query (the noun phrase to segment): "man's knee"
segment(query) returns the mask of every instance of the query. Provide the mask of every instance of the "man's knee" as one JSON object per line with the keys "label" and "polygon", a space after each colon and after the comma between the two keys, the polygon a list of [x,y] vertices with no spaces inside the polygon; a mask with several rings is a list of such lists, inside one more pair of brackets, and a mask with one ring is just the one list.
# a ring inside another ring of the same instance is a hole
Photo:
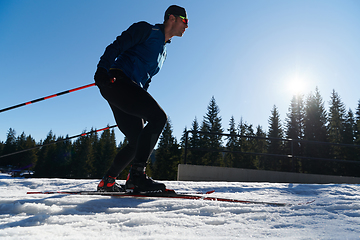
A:
{"label": "man's knee", "polygon": [[161,121],[163,125],[163,127],[164,127],[168,120],[168,118],[165,112],[163,110],[162,114],[163,113],[161,117]]}
{"label": "man's knee", "polygon": [[159,111],[153,119],[149,120],[149,124],[150,122],[155,125],[157,130],[159,131],[163,131],[162,130],[166,124],[168,119],[168,118],[165,112],[161,109],[161,111]]}

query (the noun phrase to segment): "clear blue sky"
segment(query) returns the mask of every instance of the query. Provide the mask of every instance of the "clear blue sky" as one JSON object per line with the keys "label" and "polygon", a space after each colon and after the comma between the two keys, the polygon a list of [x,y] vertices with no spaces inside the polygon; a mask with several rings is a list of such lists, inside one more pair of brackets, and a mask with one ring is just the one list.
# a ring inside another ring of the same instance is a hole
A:
{"label": "clear blue sky", "polygon": [[[222,125],[226,131],[232,114],[238,124],[241,118],[254,126],[261,125],[266,131],[272,107],[276,105],[284,122],[293,94],[299,89],[306,95],[318,87],[327,107],[333,88],[338,92],[347,108],[354,111],[360,98],[360,0],[291,1],[283,0],[186,1],[110,1],[86,0],[38,1],[2,0],[0,4],[0,109],[91,83],[98,61],[106,46],[133,23],[144,20],[154,24],[162,22],[164,12],[169,5],[177,4],[186,8],[189,16],[189,27],[182,38],[175,37],[168,47],[168,57],[160,73],[154,77],[149,90],[171,119],[175,137],[179,140],[185,127],[190,128],[195,116],[201,123],[212,95],[216,99],[222,118]],[[83,131],[115,124],[110,108],[100,95],[96,86],[66,95],[5,112],[0,113],[0,141],[5,141],[9,128],[14,128],[19,136],[23,132],[39,141],[44,139],[51,129],[57,136],[75,135]],[[117,142],[123,141],[123,135],[117,130]],[[296,79],[300,82],[298,87],[291,87]]]}

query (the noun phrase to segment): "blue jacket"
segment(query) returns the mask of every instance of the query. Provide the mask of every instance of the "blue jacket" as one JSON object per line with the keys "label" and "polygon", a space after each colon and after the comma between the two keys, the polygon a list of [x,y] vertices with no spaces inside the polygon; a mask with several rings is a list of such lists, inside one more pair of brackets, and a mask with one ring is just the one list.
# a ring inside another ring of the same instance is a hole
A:
{"label": "blue jacket", "polygon": [[132,80],[142,87],[146,89],[153,76],[159,72],[166,58],[166,44],[171,41],[165,42],[164,28],[163,24],[152,25],[146,22],[133,23],[129,28],[116,38],[116,40],[107,47],[97,66],[104,68],[107,70],[112,69],[120,69]]}

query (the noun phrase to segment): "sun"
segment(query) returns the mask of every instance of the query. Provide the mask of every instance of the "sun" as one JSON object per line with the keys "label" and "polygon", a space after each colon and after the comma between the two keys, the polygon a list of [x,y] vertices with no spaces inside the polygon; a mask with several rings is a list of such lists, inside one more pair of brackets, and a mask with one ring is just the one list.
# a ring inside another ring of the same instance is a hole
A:
{"label": "sun", "polygon": [[306,81],[298,76],[295,76],[286,83],[286,87],[287,91],[293,95],[305,94],[304,93],[304,92],[306,89]]}

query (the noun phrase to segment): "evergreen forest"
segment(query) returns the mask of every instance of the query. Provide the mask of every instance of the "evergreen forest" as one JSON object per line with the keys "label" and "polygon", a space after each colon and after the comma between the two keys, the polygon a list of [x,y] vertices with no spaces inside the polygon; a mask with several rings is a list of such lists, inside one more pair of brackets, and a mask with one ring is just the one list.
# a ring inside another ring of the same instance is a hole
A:
{"label": "evergreen forest", "polygon": [[[317,87],[314,92],[307,95],[295,95],[291,100],[286,117],[282,122],[278,108],[274,105],[268,120],[268,129],[266,133],[261,126],[254,126],[242,120],[236,122],[233,116],[223,127],[220,109],[213,96],[201,121],[195,117],[189,129],[184,128],[183,134],[179,142],[173,135],[171,120],[168,121],[159,139],[158,144],[151,157],[147,170],[147,174],[155,179],[164,180],[176,180],[178,164],[186,162],[186,164],[216,166],[307,173],[360,177],[360,99],[355,112],[346,108],[339,95],[334,89],[331,94],[327,110]],[[127,142],[126,138],[117,145],[115,137],[114,129],[108,129],[99,133],[92,129],[91,134],[85,134],[72,141],[63,136],[56,136],[51,130],[45,139],[38,142],[24,132],[17,136],[15,129],[10,128],[5,142],[0,142],[0,166],[4,169],[8,168],[17,169],[28,169],[35,172],[34,177],[89,178],[101,178],[111,164],[116,154]],[[3,156],[30,148],[35,149],[4,157]],[[125,179],[128,172],[127,168],[118,178]],[[183,157],[186,151],[186,159]]]}

